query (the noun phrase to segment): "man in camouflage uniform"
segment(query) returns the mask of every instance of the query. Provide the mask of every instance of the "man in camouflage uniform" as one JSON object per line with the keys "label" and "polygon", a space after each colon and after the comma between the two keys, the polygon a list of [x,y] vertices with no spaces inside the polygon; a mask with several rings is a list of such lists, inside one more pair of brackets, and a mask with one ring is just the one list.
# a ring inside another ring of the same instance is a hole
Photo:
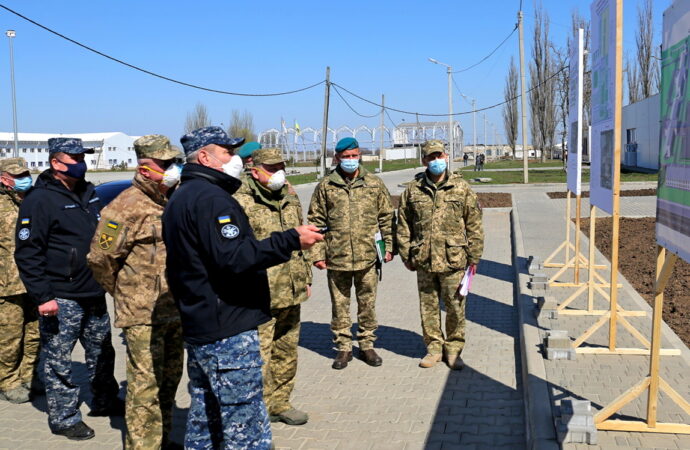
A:
{"label": "man in camouflage uniform", "polygon": [[[431,367],[441,360],[444,351],[449,368],[459,370],[464,366],[460,356],[465,342],[465,298],[460,296],[457,290],[466,270],[476,271],[483,249],[482,213],[475,194],[468,183],[459,175],[447,173],[446,155],[444,144],[436,139],[425,143],[422,149],[423,162],[427,169],[424,173],[418,174],[401,196],[398,212],[397,239],[398,252],[408,270],[416,271],[420,300],[420,311],[424,341],[428,354],[420,361],[420,367]],[[442,298],[445,305],[446,313],[445,339],[441,328],[441,315],[439,302]]]}
{"label": "man in camouflage uniform", "polygon": [[361,357],[368,365],[379,366],[383,362],[373,348],[377,326],[375,303],[378,278],[377,271],[377,252],[375,244],[375,234],[380,231],[385,247],[384,262],[392,261],[394,216],[389,193],[383,182],[359,164],[360,152],[358,142],[353,138],[344,138],[337,143],[335,157],[338,167],[319,183],[313,194],[309,210],[308,221],[318,227],[327,228],[325,243],[317,244],[313,250],[313,264],[321,270],[328,269],[327,275],[332,304],[332,317],[331,328],[338,351],[332,367],[336,369],[344,369],[352,358],[352,342],[350,310],[350,292],[354,281],[358,307],[358,337]]}
{"label": "man in camouflage uniform", "polygon": [[[281,421],[290,425],[302,425],[308,421],[308,414],[291,407],[290,396],[294,386],[297,369],[297,357],[300,328],[300,304],[309,298],[311,281],[311,265],[302,251],[296,251],[288,262],[269,268],[268,275],[271,300],[271,321],[258,327],[263,361],[264,399],[272,422]],[[303,219],[301,204],[297,195],[289,192],[285,177],[285,162],[279,149],[257,149],[253,154],[253,164],[249,176],[234,196],[244,209],[257,240],[268,238],[272,232],[283,231],[302,225]]]}
{"label": "man in camouflage uniform", "polygon": [[27,295],[13,258],[15,246],[14,229],[18,216],[19,206],[26,192],[31,186],[31,178],[23,158],[12,158],[0,161],[0,397],[13,403],[24,403],[30,400],[29,395],[38,359],[40,343],[36,306]]}
{"label": "man in camouflage uniform", "polygon": [[123,329],[127,346],[127,389],[125,415],[127,427],[125,449],[167,448],[172,421],[172,409],[183,366],[183,345],[180,318],[165,277],[166,253],[162,235],[162,215],[171,189],[178,185],[181,169],[175,158],[183,157],[181,151],[172,145],[167,137],[160,135],[148,135],[135,140],[134,147],[138,160],[138,167],[131,187],[125,190],[101,211],[101,224],[93,237],[88,260],[95,278],[114,299],[115,313],[115,326]]}

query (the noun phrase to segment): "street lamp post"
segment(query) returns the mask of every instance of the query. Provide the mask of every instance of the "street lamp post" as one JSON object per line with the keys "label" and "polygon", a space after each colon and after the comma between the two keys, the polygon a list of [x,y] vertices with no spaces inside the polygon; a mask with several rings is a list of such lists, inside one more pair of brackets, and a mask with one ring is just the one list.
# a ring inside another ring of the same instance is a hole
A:
{"label": "street lamp post", "polygon": [[471,100],[472,111],[473,117],[473,158],[476,163],[477,134],[476,133],[476,99],[470,98],[464,94],[460,93],[467,101]]}
{"label": "street lamp post", "polygon": [[428,58],[429,61],[435,64],[441,65],[447,67],[448,83],[448,101],[449,105],[448,128],[449,154],[450,156],[448,162],[448,171],[451,172],[451,168],[454,156],[454,140],[453,117],[452,90],[452,67],[449,65],[438,61],[432,58]]}
{"label": "street lamp post", "polygon": [[9,44],[10,66],[11,78],[12,100],[13,113],[14,143],[14,157],[19,157],[18,146],[18,132],[17,121],[16,102],[15,85],[14,68],[13,45],[13,39],[16,35],[16,32],[13,30],[7,30],[6,35],[8,38]]}

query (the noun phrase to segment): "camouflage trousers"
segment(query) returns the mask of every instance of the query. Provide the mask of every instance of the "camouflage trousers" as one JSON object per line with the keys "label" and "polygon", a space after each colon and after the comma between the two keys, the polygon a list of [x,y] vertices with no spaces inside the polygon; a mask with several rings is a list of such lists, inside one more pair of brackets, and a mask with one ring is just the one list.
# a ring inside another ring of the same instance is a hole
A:
{"label": "camouflage trousers", "polygon": [[59,311],[57,316],[39,317],[41,337],[45,359],[45,379],[49,424],[52,430],[65,429],[83,420],[78,406],[80,388],[72,380],[72,365],[71,354],[78,340],[84,348],[87,370],[93,396],[92,408],[106,408],[118,394],[118,385],[113,375],[115,354],[112,344],[110,319],[107,310],[104,296],[96,299],[82,300],[57,299]]}
{"label": "camouflage trousers", "polygon": [[271,310],[272,320],[262,325],[258,328],[261,347],[261,354],[263,361],[264,399],[270,415],[276,415],[293,408],[290,404],[290,397],[294,387],[297,370],[298,348],[300,329],[300,304],[283,308]]}
{"label": "camouflage trousers", "polygon": [[125,420],[127,427],[125,449],[159,449],[168,445],[168,438],[172,425],[172,410],[175,403],[176,391],[182,375],[184,354],[181,325],[179,321],[160,324],[131,326],[123,329],[127,346],[127,386]]}
{"label": "camouflage trousers", "polygon": [[255,329],[208,344],[199,345],[187,344],[188,358],[188,372],[191,388],[191,402],[187,422],[185,438],[185,450],[207,449],[271,449],[272,436],[269,418],[262,396],[262,364],[258,334]]}
{"label": "camouflage trousers", "polygon": [[375,310],[375,306],[378,278],[375,264],[369,268],[357,271],[337,271],[327,270],[328,285],[331,297],[332,307],[332,316],[331,329],[334,335],[334,341],[338,351],[352,351],[352,335],[351,331],[352,323],[350,311],[350,297],[352,285],[354,284],[358,308],[357,316],[358,322],[357,338],[359,342],[360,350],[372,349],[376,339],[375,332],[378,327]]}
{"label": "camouflage trousers", "polygon": [[[417,270],[417,278],[420,301],[420,312],[424,343],[429,354],[441,354],[443,350],[448,355],[458,355],[462,352],[465,342],[465,298],[457,295],[457,289],[464,275],[464,271],[434,273]],[[441,328],[441,318],[440,301],[443,301],[446,310],[445,337]]]}
{"label": "camouflage trousers", "polygon": [[30,385],[38,362],[40,343],[38,325],[37,308],[26,294],[6,297],[0,297],[0,391],[6,391],[17,388],[23,384]]}

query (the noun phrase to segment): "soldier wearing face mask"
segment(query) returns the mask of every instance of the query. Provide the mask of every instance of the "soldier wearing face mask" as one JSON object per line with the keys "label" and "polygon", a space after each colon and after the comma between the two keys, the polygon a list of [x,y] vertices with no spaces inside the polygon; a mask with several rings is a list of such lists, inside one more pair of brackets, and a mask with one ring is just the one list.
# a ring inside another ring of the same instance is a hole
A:
{"label": "soldier wearing face mask", "polygon": [[124,191],[102,210],[100,225],[93,237],[88,260],[95,278],[114,299],[115,313],[115,326],[123,329],[127,347],[127,386],[125,419],[127,427],[125,449],[167,448],[172,424],[172,410],[183,367],[183,344],[180,317],[165,277],[166,251],[162,236],[162,216],[167,200],[180,180],[182,151],[171,145],[167,137],[160,135],[148,135],[135,140],[134,146],[139,163],[131,187]]}
{"label": "soldier wearing face mask", "polygon": [[111,326],[103,289],[94,278],[87,264],[86,256],[100,217],[101,204],[92,184],[84,180],[87,168],[84,158],[84,153],[93,153],[93,149],[85,149],[80,139],[60,137],[48,139],[50,168],[39,175],[35,186],[22,202],[16,227],[16,244],[15,259],[23,282],[29,295],[38,306],[41,338],[45,357],[45,379],[49,425],[53,433],[75,440],[91,439],[95,432],[83,422],[79,406],[79,387],[72,379],[72,366],[71,353],[78,340],[84,347],[92,395],[90,416],[104,416],[123,415],[125,403],[117,397],[119,387],[113,375],[115,354],[111,340]]}
{"label": "soldier wearing face mask", "polygon": [[15,403],[29,402],[31,386],[36,384],[35,370],[39,352],[39,343],[38,318],[35,305],[26,294],[26,290],[20,279],[13,255],[15,246],[14,227],[16,223],[20,204],[33,183],[23,158],[13,158],[0,161],[0,316],[0,398]]}
{"label": "soldier wearing face mask", "polygon": [[379,231],[385,244],[384,262],[393,260],[393,237],[394,215],[389,193],[382,180],[367,171],[360,163],[361,155],[358,142],[353,138],[343,138],[336,144],[335,157],[338,167],[322,180],[316,188],[311,199],[308,218],[309,222],[319,227],[328,227],[325,242],[314,247],[312,258],[315,267],[321,270],[327,269],[328,284],[331,296],[333,316],[331,326],[337,351],[332,367],[337,370],[344,369],[352,358],[352,341],[350,307],[351,287],[355,287],[358,310],[358,335],[360,359],[372,366],[380,366],[383,362],[374,349],[375,333],[378,325],[375,312],[376,293],[378,281],[376,266],[377,258],[375,235]]}
{"label": "soldier wearing face mask", "polygon": [[[289,261],[268,269],[269,286],[271,297],[271,321],[259,327],[264,381],[264,397],[271,420],[284,422],[290,425],[302,425],[308,421],[307,414],[292,407],[290,403],[290,396],[293,389],[297,370],[297,358],[300,329],[300,304],[309,298],[311,283],[311,265],[302,251],[295,251]],[[243,185],[234,196],[244,209],[257,239],[264,239],[274,232],[282,232],[303,224],[302,208],[298,197],[287,188],[285,173],[285,161],[278,148],[258,149],[253,152],[253,165]]]}

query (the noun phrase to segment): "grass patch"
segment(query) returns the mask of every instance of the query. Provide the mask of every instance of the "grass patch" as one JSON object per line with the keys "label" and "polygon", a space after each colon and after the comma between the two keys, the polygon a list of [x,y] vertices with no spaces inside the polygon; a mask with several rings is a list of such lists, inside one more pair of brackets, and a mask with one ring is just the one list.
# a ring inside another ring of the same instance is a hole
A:
{"label": "grass patch", "polygon": [[318,172],[312,172],[310,173],[294,175],[287,175],[287,179],[292,185],[296,185],[309,183],[313,182],[318,181]]}
{"label": "grass patch", "polygon": [[[510,184],[523,183],[523,174],[521,171],[505,172],[492,172],[488,173],[476,172],[468,173],[464,171],[463,175],[466,179],[471,180],[472,178],[483,177],[491,178],[490,182],[484,183],[469,181],[470,183],[479,185],[484,184]],[[562,171],[531,169],[529,171],[529,183],[566,183],[566,173]],[[658,181],[658,174],[632,173],[621,173],[621,182],[649,181]],[[589,171],[583,171],[582,176],[582,183],[589,182]]]}

